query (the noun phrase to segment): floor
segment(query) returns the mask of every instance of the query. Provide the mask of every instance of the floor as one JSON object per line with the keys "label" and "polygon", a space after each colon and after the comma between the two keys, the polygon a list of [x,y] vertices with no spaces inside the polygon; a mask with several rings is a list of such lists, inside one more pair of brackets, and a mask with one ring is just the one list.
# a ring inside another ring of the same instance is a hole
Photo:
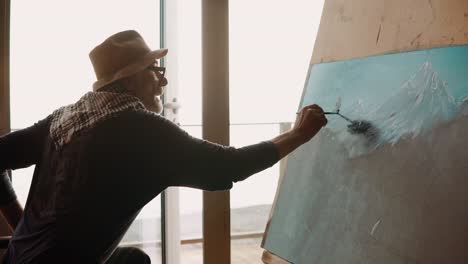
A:
{"label": "floor", "polygon": [[[260,246],[261,242],[261,238],[251,238],[247,239],[235,240],[231,241],[231,264],[262,264],[261,257],[263,250]],[[182,245],[181,251],[180,264],[203,264],[203,255],[202,246],[201,242],[196,244]],[[160,259],[161,257],[161,253],[160,248],[156,249],[153,247],[146,247],[142,249],[151,256],[153,264],[161,263]]]}

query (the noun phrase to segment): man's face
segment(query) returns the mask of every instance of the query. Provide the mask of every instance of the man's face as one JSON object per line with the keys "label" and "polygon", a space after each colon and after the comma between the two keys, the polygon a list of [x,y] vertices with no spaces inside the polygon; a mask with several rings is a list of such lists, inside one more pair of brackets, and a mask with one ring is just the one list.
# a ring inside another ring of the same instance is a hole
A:
{"label": "man's face", "polygon": [[163,75],[163,73],[160,68],[155,65],[151,67],[151,66],[135,75],[135,94],[143,103],[148,110],[154,112],[159,113],[163,110],[162,103],[160,97],[164,93],[164,88],[168,83],[167,79]]}

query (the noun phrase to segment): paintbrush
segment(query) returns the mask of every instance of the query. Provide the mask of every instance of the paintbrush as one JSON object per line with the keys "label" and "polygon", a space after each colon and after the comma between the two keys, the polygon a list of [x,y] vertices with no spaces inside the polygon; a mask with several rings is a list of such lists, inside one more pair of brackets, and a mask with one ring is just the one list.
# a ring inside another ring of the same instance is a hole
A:
{"label": "paintbrush", "polygon": [[[374,141],[378,138],[379,132],[377,128],[370,122],[365,120],[353,120],[345,116],[340,113],[341,101],[341,97],[338,97],[336,104],[336,110],[334,111],[328,111],[323,113],[326,115],[337,115],[344,119],[350,123],[347,127],[348,132],[351,134],[357,134],[364,135],[368,140],[373,142]],[[299,114],[299,112],[296,113]]]}
{"label": "paintbrush", "polygon": [[[378,130],[371,122],[364,120],[353,120],[341,114],[338,109],[334,112],[324,112],[325,115],[337,115],[349,122],[348,129],[347,129],[350,134],[359,134],[363,135],[371,141],[373,141],[377,139],[378,135]],[[297,112],[298,115],[301,112]]]}
{"label": "paintbrush", "polygon": [[365,136],[370,140],[372,141],[376,139],[378,135],[378,130],[371,122],[364,120],[353,120],[341,114],[338,109],[337,111],[333,112],[324,112],[325,115],[337,115],[341,117],[350,123],[348,126],[348,132],[352,134],[361,134]]}

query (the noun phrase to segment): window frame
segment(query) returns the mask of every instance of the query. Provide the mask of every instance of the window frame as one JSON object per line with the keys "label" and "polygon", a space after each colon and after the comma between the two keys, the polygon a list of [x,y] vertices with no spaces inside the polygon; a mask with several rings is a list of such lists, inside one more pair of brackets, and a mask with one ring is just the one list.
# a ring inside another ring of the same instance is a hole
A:
{"label": "window frame", "polygon": [[[228,50],[228,0],[202,0],[202,50],[211,52],[203,52],[203,138],[223,144],[229,144],[229,107]],[[203,192],[203,247],[204,263],[230,262],[230,220],[229,191],[217,193]],[[0,134],[10,133],[10,71],[9,51],[10,47],[10,20],[11,0],[1,0],[0,14],[2,19],[2,26],[0,30],[0,42],[2,43],[0,72],[2,79],[0,86]],[[161,211],[162,259],[163,263],[178,263],[179,261],[175,255],[180,255],[180,248],[177,252],[177,247],[180,247],[180,237],[171,235],[179,226],[169,224],[171,217],[178,216],[178,206],[174,214],[175,205],[178,205],[178,193],[168,190],[161,195]],[[164,0],[160,0],[161,48],[171,42],[170,36],[166,36],[167,30],[167,19],[166,15],[171,5]],[[211,113],[218,112],[222,109],[221,120]],[[6,223],[0,223],[0,233],[7,227]],[[221,87],[215,80],[221,80]],[[162,60],[163,66],[166,66],[166,61]],[[176,96],[177,90],[172,88]],[[169,21],[175,22],[175,18]],[[211,65],[217,65],[214,69]]]}
{"label": "window frame", "polygon": [[[10,40],[10,0],[1,0],[0,13],[1,28],[0,29],[0,56],[1,60],[0,65],[0,127],[0,136],[9,133],[11,130],[10,107]],[[12,232],[3,217],[0,218],[0,235],[11,235]]]}

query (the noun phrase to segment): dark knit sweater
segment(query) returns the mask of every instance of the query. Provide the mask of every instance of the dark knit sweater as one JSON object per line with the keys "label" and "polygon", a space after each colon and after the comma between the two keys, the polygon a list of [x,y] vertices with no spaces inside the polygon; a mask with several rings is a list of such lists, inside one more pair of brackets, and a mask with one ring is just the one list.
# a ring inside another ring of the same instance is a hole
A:
{"label": "dark knit sweater", "polygon": [[279,160],[277,150],[272,142],[265,142],[241,148],[227,147],[194,138],[166,119],[158,115],[139,110],[126,110],[75,137],[70,143],[58,150],[54,144],[49,133],[50,117],[28,128],[14,132],[0,138],[0,170],[24,168],[35,164],[36,166],[24,214],[14,234],[6,255],[5,263],[99,263],[108,258],[142,207],[169,186],[183,186],[213,191],[231,189],[233,182],[243,180],[253,174],[271,166]]}

